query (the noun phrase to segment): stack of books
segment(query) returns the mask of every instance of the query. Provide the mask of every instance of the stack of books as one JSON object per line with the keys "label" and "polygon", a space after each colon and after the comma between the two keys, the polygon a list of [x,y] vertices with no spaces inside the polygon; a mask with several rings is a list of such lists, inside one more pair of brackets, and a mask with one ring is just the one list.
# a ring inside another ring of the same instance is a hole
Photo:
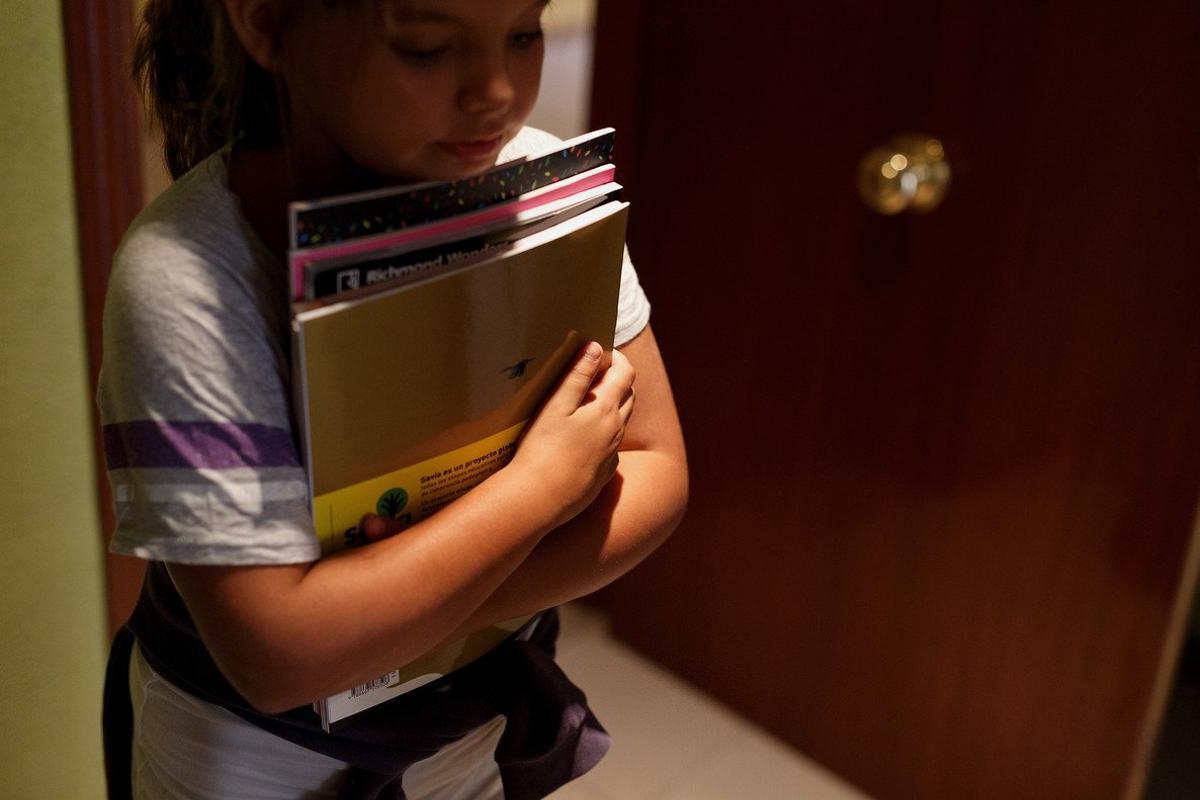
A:
{"label": "stack of books", "polygon": [[[375,513],[412,525],[430,516],[508,463],[522,429],[583,345],[594,340],[611,349],[615,326],[628,204],[620,201],[611,158],[614,131],[605,128],[569,141],[551,151],[510,162],[474,178],[377,190],[290,205],[290,262],[295,403],[315,525],[324,555],[363,543],[358,526],[364,514]],[[434,680],[471,661],[530,624],[528,616],[485,630],[370,682],[313,704],[326,730],[344,718]]]}

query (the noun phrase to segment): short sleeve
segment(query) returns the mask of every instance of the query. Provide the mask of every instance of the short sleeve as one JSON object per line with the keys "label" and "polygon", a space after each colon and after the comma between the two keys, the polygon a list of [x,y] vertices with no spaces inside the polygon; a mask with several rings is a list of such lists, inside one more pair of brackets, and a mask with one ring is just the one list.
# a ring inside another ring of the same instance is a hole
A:
{"label": "short sleeve", "polygon": [[321,553],[311,522],[306,480],[290,422],[284,319],[268,312],[268,289],[219,261],[225,256],[240,257],[237,245],[211,256],[207,248],[179,238],[171,224],[149,222],[127,237],[117,256],[109,286],[104,319],[104,358],[98,393],[107,466],[114,498],[117,525],[110,550],[147,559],[199,564],[272,564],[309,562]]}
{"label": "short sleeve", "polygon": [[614,347],[620,347],[633,339],[649,324],[650,312],[650,304],[640,284],[627,247],[624,252],[614,343]]}

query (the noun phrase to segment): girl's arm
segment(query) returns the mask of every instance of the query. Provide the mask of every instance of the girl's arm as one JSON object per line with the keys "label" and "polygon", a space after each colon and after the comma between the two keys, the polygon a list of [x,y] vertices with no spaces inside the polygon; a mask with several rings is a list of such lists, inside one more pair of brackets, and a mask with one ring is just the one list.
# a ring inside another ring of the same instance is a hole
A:
{"label": "girl's arm", "polygon": [[170,572],[210,653],[231,683],[255,707],[272,714],[296,707],[381,675],[429,651],[460,627],[525,559],[543,536],[586,508],[614,474],[619,444],[631,409],[632,367],[619,355],[598,377],[600,357],[581,355],[530,426],[512,462],[456,502],[397,537],[308,564],[280,566],[202,566],[171,563]]}
{"label": "girl's arm", "polygon": [[616,477],[608,483],[588,509],[540,541],[521,565],[495,591],[450,638],[457,638],[495,623],[541,610],[586,595],[614,581],[650,554],[666,539],[681,519],[687,502],[688,480],[684,444],[667,375],[652,331],[648,328],[620,349],[636,369],[636,409],[625,431]]}

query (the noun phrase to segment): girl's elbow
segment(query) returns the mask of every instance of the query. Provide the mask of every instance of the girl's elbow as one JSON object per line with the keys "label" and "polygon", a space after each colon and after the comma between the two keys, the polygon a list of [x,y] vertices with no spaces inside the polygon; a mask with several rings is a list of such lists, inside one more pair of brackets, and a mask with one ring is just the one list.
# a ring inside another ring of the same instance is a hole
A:
{"label": "girl's elbow", "polygon": [[247,700],[253,708],[260,713],[268,715],[279,715],[300,707],[311,705],[312,700],[300,700],[296,697],[280,696],[263,696],[256,702]]}
{"label": "girl's elbow", "polygon": [[669,527],[669,533],[674,531],[682,522],[687,510],[689,499],[689,483],[685,472],[676,496],[674,511]]}
{"label": "girl's elbow", "polygon": [[307,693],[294,679],[290,680],[276,672],[272,678],[269,672],[256,673],[249,670],[243,671],[222,669],[223,673],[228,681],[249,706],[260,713],[270,715],[276,715],[311,703],[311,698],[305,699]]}
{"label": "girl's elbow", "polygon": [[307,667],[305,658],[290,647],[274,649],[259,641],[256,646],[246,643],[230,652],[227,648],[223,654],[213,653],[222,675],[246,703],[260,713],[272,715],[283,713],[292,709],[310,704],[319,693],[308,678],[312,673]]}
{"label": "girl's elbow", "polygon": [[663,545],[673,534],[682,522],[688,505],[688,484],[685,474],[682,479],[676,482],[672,486],[663,488],[656,501],[658,509],[655,522],[648,529],[642,541],[637,561],[641,561]]}
{"label": "girl's elbow", "polygon": [[675,524],[678,525],[685,515],[689,500],[690,488],[690,481],[689,472],[686,455],[681,453],[678,461],[676,502],[677,516]]}
{"label": "girl's elbow", "polygon": [[283,697],[270,694],[250,694],[239,690],[246,702],[256,711],[265,715],[277,715],[303,704],[293,702]]}

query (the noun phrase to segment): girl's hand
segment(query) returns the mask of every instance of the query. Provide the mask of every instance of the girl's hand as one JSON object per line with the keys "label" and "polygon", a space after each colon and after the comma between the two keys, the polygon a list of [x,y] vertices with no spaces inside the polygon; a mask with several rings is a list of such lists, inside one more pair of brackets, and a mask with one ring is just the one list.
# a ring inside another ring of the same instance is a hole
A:
{"label": "girl's hand", "polygon": [[[535,491],[542,491],[562,505],[556,526],[563,524],[588,506],[616,472],[619,448],[634,405],[634,369],[625,356],[615,349],[607,360],[600,345],[594,341],[582,350],[523,434],[509,469],[525,470]],[[379,541],[402,530],[401,523],[368,513],[361,520],[360,529],[368,541]]]}
{"label": "girl's hand", "polygon": [[560,506],[560,514],[556,525],[561,525],[587,507],[614,475],[618,464],[618,453],[634,404],[634,369],[626,357],[614,349],[607,367],[602,366],[603,349],[594,341],[584,348],[523,434],[509,469],[524,471],[534,491],[542,492]]}

